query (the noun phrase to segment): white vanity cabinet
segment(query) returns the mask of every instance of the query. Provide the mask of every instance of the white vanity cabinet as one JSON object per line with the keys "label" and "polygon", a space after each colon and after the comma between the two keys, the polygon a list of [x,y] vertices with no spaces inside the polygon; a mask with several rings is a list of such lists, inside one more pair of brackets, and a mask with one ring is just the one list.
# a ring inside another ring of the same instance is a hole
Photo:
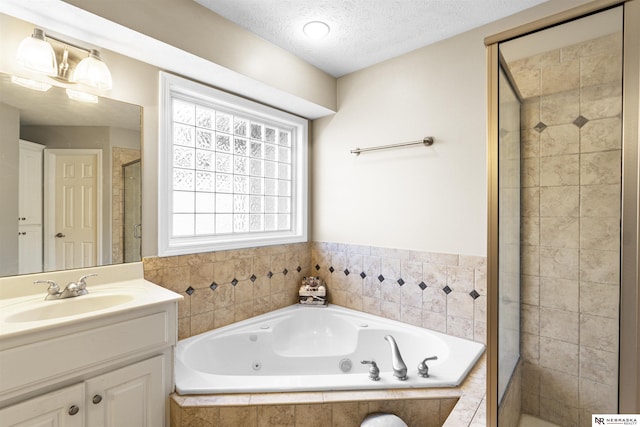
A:
{"label": "white vanity cabinet", "polygon": [[48,426],[65,427],[82,427],[85,425],[81,407],[84,401],[84,388],[82,384],[76,384],[8,407],[0,410],[0,426],[5,427],[44,427]]}
{"label": "white vanity cabinet", "polygon": [[164,406],[163,385],[163,356],[157,356],[148,360],[142,361],[87,380],[81,383],[45,394],[0,410],[0,427],[45,426],[76,427],[154,427],[163,425],[164,415],[160,409]]}
{"label": "white vanity cabinet", "polygon": [[[79,274],[99,273],[91,279],[98,283],[88,285],[88,295],[63,300],[45,301],[46,290],[32,284],[33,279],[51,278],[59,283],[66,283],[78,276],[77,272],[44,273],[30,276],[26,284],[38,290],[37,294],[21,295],[17,293],[24,288],[24,276],[0,279],[0,308],[0,427],[52,426],[77,427],[160,427],[169,425],[169,396],[173,389],[173,354],[177,339],[177,306],[181,296],[142,279],[142,262],[124,265],[98,267],[82,270]],[[137,277],[111,281],[110,275],[120,279],[126,273]],[[20,284],[11,290],[2,281]]]}
{"label": "white vanity cabinet", "polygon": [[158,409],[164,406],[163,383],[163,360],[160,355],[151,359],[128,366],[91,379],[86,382],[86,399],[87,427],[120,427],[124,426],[139,427],[154,427],[163,425],[164,414]]}

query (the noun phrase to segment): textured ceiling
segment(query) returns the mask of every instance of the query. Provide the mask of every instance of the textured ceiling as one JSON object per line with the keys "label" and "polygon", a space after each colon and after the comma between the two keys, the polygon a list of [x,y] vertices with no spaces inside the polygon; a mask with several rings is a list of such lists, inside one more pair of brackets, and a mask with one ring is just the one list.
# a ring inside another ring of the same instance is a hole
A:
{"label": "textured ceiling", "polygon": [[[246,29],[290,52],[332,75],[338,77],[480,26],[542,3],[547,0],[194,0],[202,5]],[[329,35],[320,40],[312,40],[305,36],[302,29],[305,23],[316,20],[326,22],[331,28]]]}

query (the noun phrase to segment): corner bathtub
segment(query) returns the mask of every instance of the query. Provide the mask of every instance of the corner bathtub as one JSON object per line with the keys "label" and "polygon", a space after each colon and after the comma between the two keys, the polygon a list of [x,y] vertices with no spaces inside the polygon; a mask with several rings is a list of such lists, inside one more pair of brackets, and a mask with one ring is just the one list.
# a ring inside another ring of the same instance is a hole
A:
{"label": "corner bathtub", "polygon": [[[400,388],[455,387],[461,383],[485,350],[482,344],[334,305],[324,308],[294,305],[179,341],[176,350],[175,380],[177,392],[182,395],[197,394],[262,392],[350,390]],[[393,377],[390,346],[384,339],[384,335],[393,335],[408,369],[408,380],[400,381]],[[368,375],[369,365],[360,364],[361,360],[375,360],[380,370],[380,381],[371,381]],[[437,355],[437,360],[428,362],[430,378],[422,378],[417,373],[417,366],[424,358]]]}

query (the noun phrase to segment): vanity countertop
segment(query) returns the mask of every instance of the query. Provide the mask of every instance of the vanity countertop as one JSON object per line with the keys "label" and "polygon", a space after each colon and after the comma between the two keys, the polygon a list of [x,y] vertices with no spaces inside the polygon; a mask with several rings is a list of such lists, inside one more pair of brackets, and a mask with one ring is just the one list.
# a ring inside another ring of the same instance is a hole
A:
{"label": "vanity countertop", "polygon": [[[71,271],[44,273],[0,279],[0,341],[60,327],[69,327],[80,322],[86,322],[104,317],[121,314],[136,309],[145,309],[157,305],[181,300],[182,296],[143,279],[141,262],[123,266],[110,266]],[[34,280],[55,280],[62,290],[69,281],[77,280],[81,275],[95,273],[99,276],[87,279],[88,295],[56,300],[44,300],[47,293],[46,285],[33,284]]]}

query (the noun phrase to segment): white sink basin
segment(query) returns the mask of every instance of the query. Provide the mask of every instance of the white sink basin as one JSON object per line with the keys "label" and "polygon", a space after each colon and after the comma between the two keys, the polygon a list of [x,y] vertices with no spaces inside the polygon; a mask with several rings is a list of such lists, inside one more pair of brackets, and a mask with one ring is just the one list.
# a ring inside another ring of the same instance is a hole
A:
{"label": "white sink basin", "polygon": [[44,301],[36,303],[23,303],[24,308],[20,308],[16,307],[13,313],[4,318],[4,321],[10,323],[42,321],[88,313],[115,307],[132,301],[135,297],[134,295],[125,293],[117,294],[90,294],[82,296],[52,301]]}

